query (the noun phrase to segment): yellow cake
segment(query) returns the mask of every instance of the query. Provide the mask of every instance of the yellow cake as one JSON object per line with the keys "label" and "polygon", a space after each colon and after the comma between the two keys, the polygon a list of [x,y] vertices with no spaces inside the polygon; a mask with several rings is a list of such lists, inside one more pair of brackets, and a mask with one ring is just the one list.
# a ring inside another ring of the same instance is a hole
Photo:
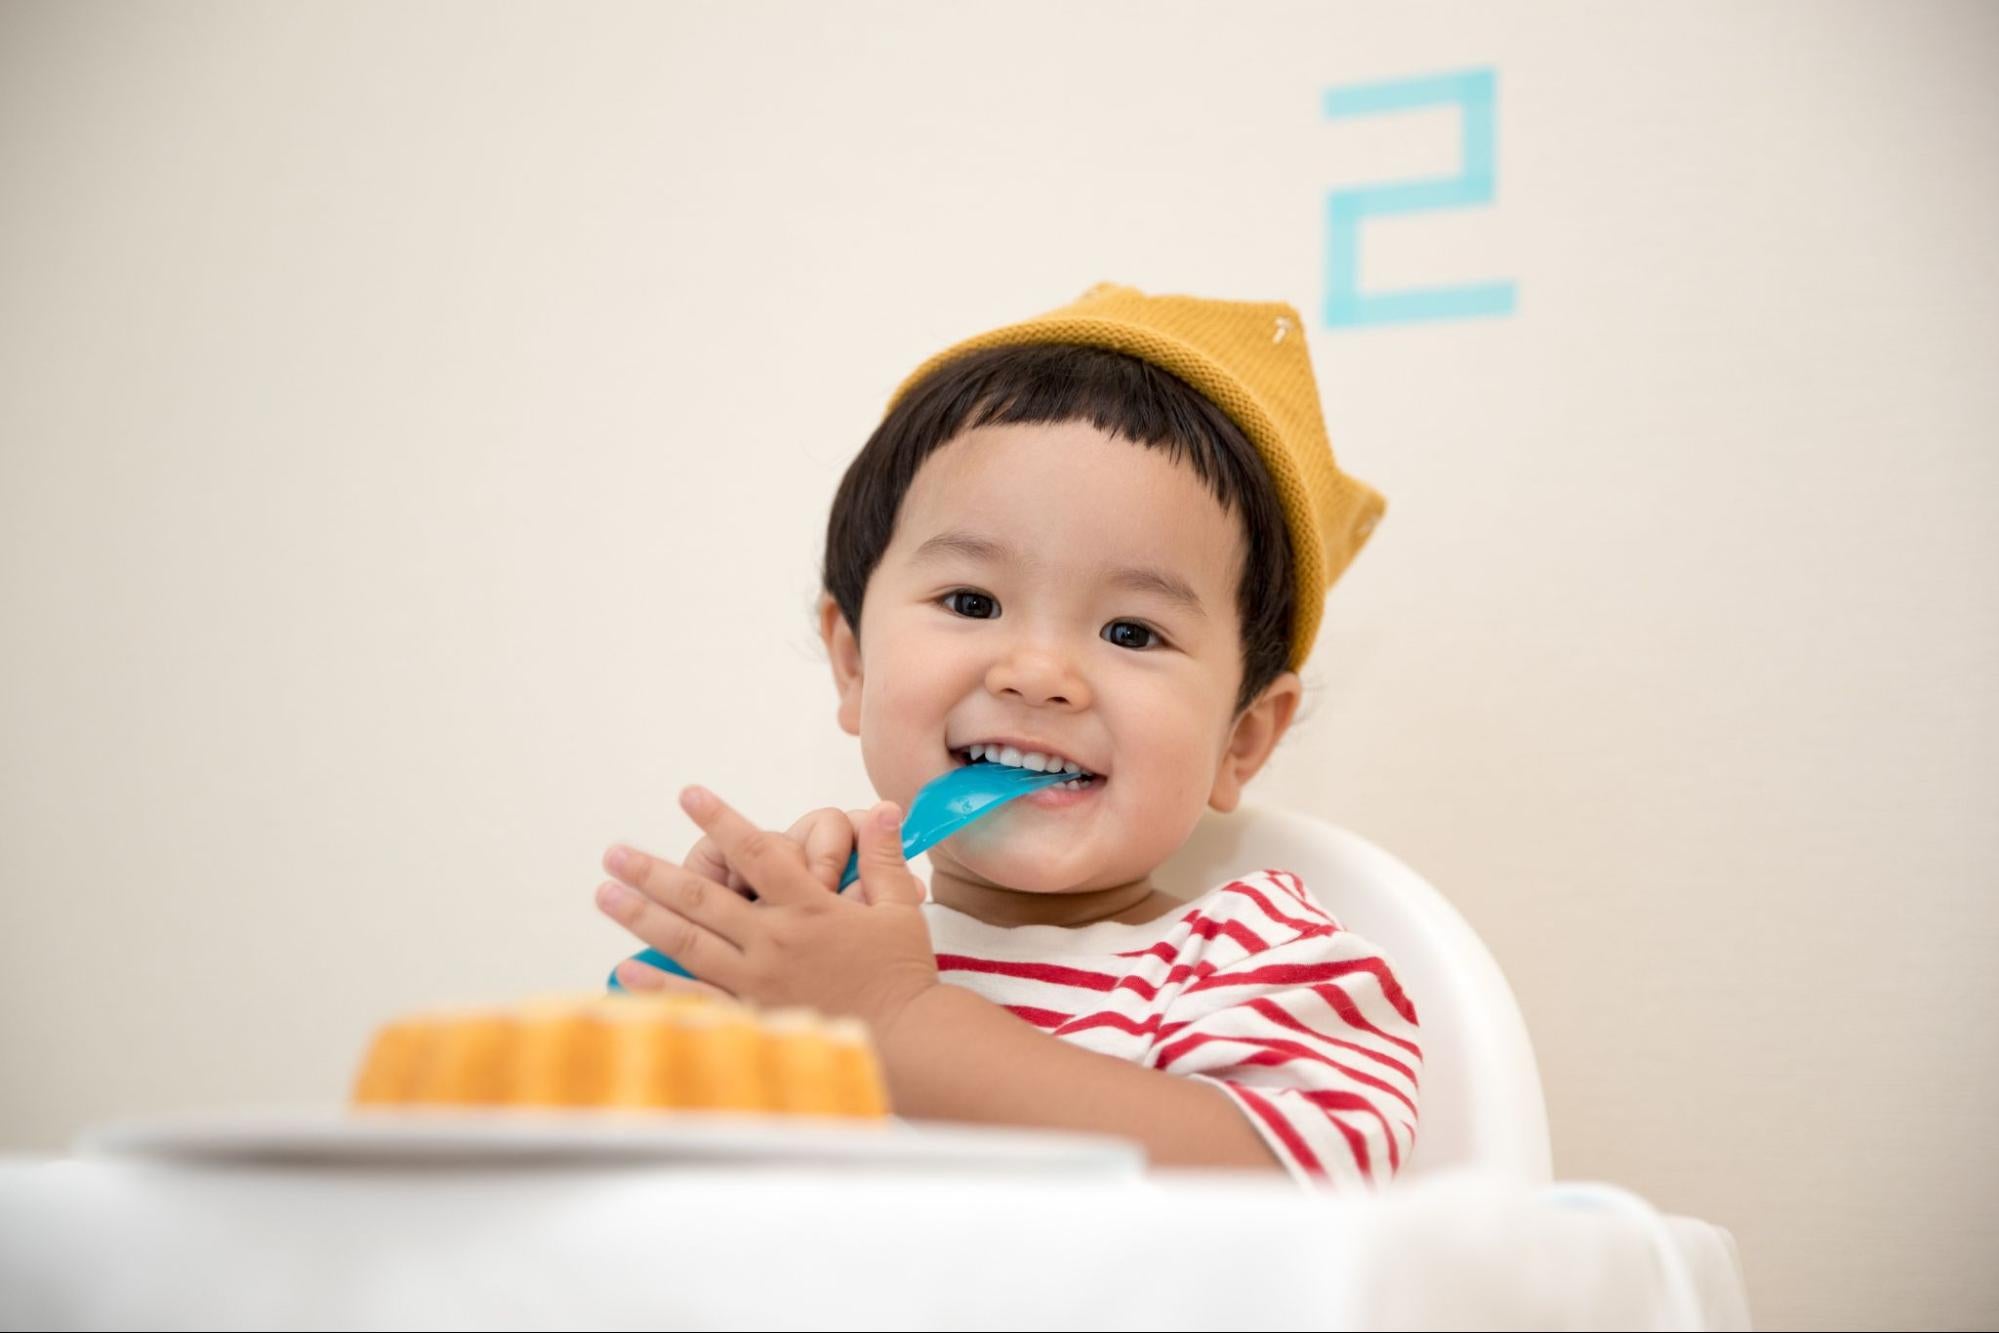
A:
{"label": "yellow cake", "polygon": [[352,1101],[358,1107],[433,1105],[692,1110],[877,1118],[888,1115],[886,1092],[867,1029],[853,1019],[828,1020],[803,1009],[763,1011],[735,1003],[699,997],[614,994],[578,999],[534,1001],[502,1010],[415,1015],[390,1022],[376,1031],[355,1083]]}

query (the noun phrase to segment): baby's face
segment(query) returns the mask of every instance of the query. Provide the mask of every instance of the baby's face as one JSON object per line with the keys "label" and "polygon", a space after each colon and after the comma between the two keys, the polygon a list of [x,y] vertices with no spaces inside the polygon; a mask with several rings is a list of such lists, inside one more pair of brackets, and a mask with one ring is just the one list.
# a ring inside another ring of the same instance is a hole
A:
{"label": "baby's face", "polygon": [[1268,718],[1238,728],[1232,711],[1243,668],[1235,588],[1244,547],[1239,525],[1185,464],[1081,422],[983,427],[960,435],[926,459],[904,499],[893,538],[867,588],[858,646],[826,599],[821,610],[841,692],[840,722],[861,740],[865,765],[877,791],[906,810],[922,785],[963,761],[967,747],[991,740],[1054,752],[1101,776],[1079,793],[1058,789],[1016,799],[929,851],[934,874],[976,885],[1044,894],[1100,889],[1141,881],[1183,843],[1207,805],[1226,810],[1288,722],[1295,695],[1286,700],[1272,735]]}

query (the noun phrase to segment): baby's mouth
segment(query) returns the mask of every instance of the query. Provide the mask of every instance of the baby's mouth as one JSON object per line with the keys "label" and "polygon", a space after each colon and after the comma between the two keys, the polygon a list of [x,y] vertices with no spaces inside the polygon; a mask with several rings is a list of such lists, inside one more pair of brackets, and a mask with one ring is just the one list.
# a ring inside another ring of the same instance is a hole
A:
{"label": "baby's mouth", "polygon": [[[960,767],[978,763],[1012,767],[1026,767],[1023,763],[1005,764],[998,747],[987,748],[981,744],[963,749],[949,751],[953,759]],[[1077,790],[1104,785],[1108,780],[1106,775],[1094,774],[1079,769],[1076,775],[1068,781],[1052,784],[1051,789],[1064,790]]]}

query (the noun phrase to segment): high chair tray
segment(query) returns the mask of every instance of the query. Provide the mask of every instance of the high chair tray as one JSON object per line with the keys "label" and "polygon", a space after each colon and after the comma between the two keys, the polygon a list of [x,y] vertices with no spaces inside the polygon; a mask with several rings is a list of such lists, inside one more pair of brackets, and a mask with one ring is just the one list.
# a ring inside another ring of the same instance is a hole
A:
{"label": "high chair tray", "polygon": [[171,1162],[378,1166],[529,1166],[649,1163],[693,1167],[795,1166],[909,1170],[1052,1171],[1110,1176],[1141,1174],[1145,1158],[1135,1143],[1108,1137],[1032,1130],[896,1120],[867,1121],[691,1112],[566,1111],[506,1108],[372,1108],[365,1110],[286,1109],[178,1114],[103,1124],[83,1131],[73,1147],[79,1156],[111,1156]]}

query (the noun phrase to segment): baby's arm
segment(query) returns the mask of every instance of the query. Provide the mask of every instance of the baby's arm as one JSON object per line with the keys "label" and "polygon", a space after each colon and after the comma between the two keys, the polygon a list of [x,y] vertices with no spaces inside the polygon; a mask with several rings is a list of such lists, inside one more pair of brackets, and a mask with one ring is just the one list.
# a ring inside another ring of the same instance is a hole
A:
{"label": "baby's arm", "polygon": [[[1094,1012],[1053,1016],[1054,1028],[948,985],[937,988],[956,997],[914,1014],[938,1031],[886,1030],[896,1062],[910,1061],[910,1100],[927,1107],[910,1113],[1117,1132],[1140,1138],[1162,1164],[1284,1167],[1301,1185],[1348,1190],[1383,1186],[1400,1170],[1415,1142],[1421,1060],[1416,1010],[1387,959],[1370,942],[1339,926],[1289,872],[1261,871],[1242,877],[1182,919],[1172,955],[1133,964],[1141,970],[1099,995]],[[1155,1034],[1144,1054],[1119,1060],[1074,1044],[1067,1035],[1105,1027]],[[978,1040],[990,1046],[995,1063],[981,1070],[960,1044]]]}
{"label": "baby's arm", "polygon": [[1282,1171],[1282,1164],[1221,1088],[1091,1051],[1044,1033],[995,1004],[955,985],[939,984],[921,993],[876,1035],[895,1109],[904,1116],[1113,1133],[1140,1141],[1153,1164]]}
{"label": "baby's arm", "polygon": [[1222,902],[1266,938],[1276,924],[1296,931],[1189,980],[1173,998],[1148,1064],[1223,1091],[1300,1184],[1345,1190],[1385,1186],[1405,1163],[1416,1137],[1422,1059],[1416,1010],[1387,959],[1369,942],[1333,921],[1290,873],[1265,871],[1233,883]]}

